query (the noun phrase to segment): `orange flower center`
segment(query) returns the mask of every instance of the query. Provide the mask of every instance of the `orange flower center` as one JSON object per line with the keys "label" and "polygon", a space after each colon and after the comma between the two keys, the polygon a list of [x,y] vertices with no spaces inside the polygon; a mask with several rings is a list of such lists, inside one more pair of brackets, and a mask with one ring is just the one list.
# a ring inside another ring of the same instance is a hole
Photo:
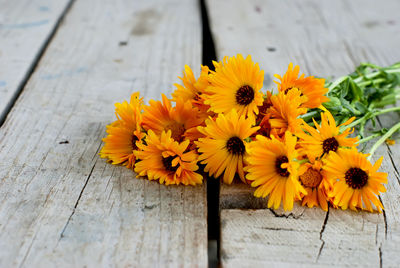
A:
{"label": "orange flower center", "polygon": [[314,188],[320,185],[320,184],[322,180],[322,176],[320,172],[312,168],[309,168],[305,173],[299,176],[300,180],[302,184],[303,185],[307,187]]}
{"label": "orange flower center", "polygon": [[324,153],[330,153],[328,152],[332,151],[336,152],[339,146],[339,144],[337,140],[333,137],[331,138],[329,138],[323,141],[323,149]]}
{"label": "orange flower center", "polygon": [[285,163],[288,163],[288,158],[285,156],[280,156],[276,158],[275,165],[276,171],[280,176],[285,177],[289,177],[290,173],[289,172],[286,168],[282,168],[281,165]]}
{"label": "orange flower center", "polygon": [[354,189],[360,189],[366,185],[368,180],[368,174],[363,170],[359,168],[351,168],[347,170],[345,174],[345,180],[348,185]]}
{"label": "orange flower center", "polygon": [[166,125],[165,129],[166,131],[171,130],[171,136],[175,141],[182,142],[184,138],[184,136],[183,136],[186,130],[184,124],[174,121],[167,125]]}
{"label": "orange flower center", "polygon": [[241,105],[245,106],[250,104],[254,99],[254,94],[255,96],[254,90],[251,86],[247,85],[244,85],[237,90],[236,95],[236,102],[240,105]]}

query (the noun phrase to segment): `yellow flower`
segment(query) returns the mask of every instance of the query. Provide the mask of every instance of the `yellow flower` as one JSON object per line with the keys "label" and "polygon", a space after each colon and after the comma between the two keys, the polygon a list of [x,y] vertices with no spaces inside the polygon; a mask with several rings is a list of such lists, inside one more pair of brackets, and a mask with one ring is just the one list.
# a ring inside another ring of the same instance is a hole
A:
{"label": "yellow flower", "polygon": [[314,78],[313,76],[307,77],[303,74],[299,77],[300,68],[297,64],[293,69],[293,63],[290,63],[286,72],[284,76],[282,77],[276,74],[275,77],[279,79],[281,82],[274,81],[278,86],[278,90],[281,92],[288,93],[292,89],[296,88],[300,90],[302,94],[306,97],[302,105],[307,108],[316,108],[320,107],[322,103],[329,101],[328,97],[324,96],[328,91],[328,89],[324,87],[325,79]]}
{"label": "yellow flower", "polygon": [[340,127],[350,124],[355,118],[352,118],[340,125],[336,127],[336,123],[333,117],[329,111],[325,111],[327,112],[321,113],[321,124],[318,124],[314,119],[313,121],[316,128],[313,128],[305,123],[303,125],[304,130],[305,130],[309,133],[307,134],[303,132],[296,133],[301,139],[299,143],[303,149],[304,153],[307,154],[308,158],[312,161],[325,155],[332,151],[335,152],[341,147],[357,147],[356,143],[358,140],[358,138],[354,138],[346,137],[353,132],[348,128],[341,133],[340,132]]}
{"label": "yellow flower", "polygon": [[268,120],[268,124],[271,130],[271,134],[277,137],[283,137],[286,131],[293,133],[301,132],[301,126],[302,120],[298,116],[307,112],[307,108],[301,108],[300,106],[304,98],[301,93],[298,89],[292,89],[286,94],[280,92],[276,95],[271,95],[271,100],[272,106],[268,110],[267,114],[268,116],[260,123],[261,125],[266,124],[265,120]]}
{"label": "yellow flower", "polygon": [[201,66],[201,72],[200,77],[196,80],[192,70],[188,65],[185,65],[185,69],[183,73],[183,77],[179,77],[184,85],[175,84],[176,90],[172,93],[173,101],[176,101],[181,98],[184,102],[188,101],[192,102],[193,106],[197,107],[201,110],[204,106],[207,110],[209,107],[205,105],[202,96],[209,85],[209,77],[208,79],[209,72],[209,68],[206,66]]}
{"label": "yellow flower", "polygon": [[137,148],[137,144],[141,142],[141,141],[145,134],[141,130],[142,118],[141,113],[143,101],[139,96],[139,92],[137,92],[133,94],[132,93],[130,102],[116,103],[116,115],[118,120],[107,126],[106,132],[108,133],[107,137],[103,139],[104,145],[100,152],[100,156],[103,158],[108,158],[112,164],[122,164],[131,169],[135,163],[136,159],[133,153]]}
{"label": "yellow flower", "polygon": [[298,180],[298,173],[299,163],[295,161],[298,154],[295,148],[297,138],[289,132],[286,132],[284,142],[275,138],[274,136],[270,139],[260,135],[256,136],[256,141],[249,143],[248,156],[246,159],[248,165],[245,169],[248,173],[245,177],[252,182],[251,187],[258,187],[253,194],[257,197],[265,197],[269,194],[268,206],[278,209],[282,201],[284,210],[292,210],[294,201],[301,198],[300,193],[306,194],[307,193]]}
{"label": "yellow flower", "polygon": [[330,192],[332,187],[328,180],[325,177],[322,171],[322,161],[316,161],[313,163],[304,163],[299,169],[299,180],[300,182],[307,192],[307,193],[302,199],[302,204],[303,206],[307,205],[309,207],[320,206],[323,210],[328,211],[328,197],[327,193]]}
{"label": "yellow flower", "polygon": [[185,102],[181,99],[176,99],[176,106],[172,108],[171,101],[162,93],[162,102],[152,100],[149,102],[150,106],[144,106],[143,121],[143,127],[147,130],[153,130],[158,135],[160,135],[162,131],[166,131],[171,130],[172,134],[172,138],[176,141],[180,142],[186,139],[195,140],[199,136],[196,127],[203,123],[202,119],[198,117],[199,110],[193,107],[190,101]]}
{"label": "yellow flower", "polygon": [[135,164],[135,171],[141,176],[147,176],[149,180],[159,180],[160,184],[166,183],[166,185],[175,184],[194,185],[203,183],[202,182],[203,177],[194,171],[198,171],[197,158],[197,154],[193,151],[185,152],[189,145],[190,141],[186,140],[181,143],[176,142],[171,137],[171,129],[168,132],[162,131],[159,137],[150,129],[145,139],[146,144],[137,144],[140,150],[135,152],[136,157],[141,160]]}
{"label": "yellow flower", "polygon": [[239,117],[235,109],[231,111],[231,112],[225,115],[220,113],[216,119],[217,120],[207,119],[205,127],[199,127],[199,131],[205,135],[205,138],[199,138],[198,142],[195,142],[201,155],[198,157],[202,164],[206,164],[205,171],[217,178],[224,172],[223,181],[224,183],[231,184],[237,172],[244,183],[245,179],[243,169],[243,158],[246,154],[246,144],[245,139],[247,138],[259,128],[257,127],[252,127],[252,121],[243,115]]}
{"label": "yellow flower", "polygon": [[372,203],[380,213],[383,208],[383,206],[378,197],[380,192],[385,192],[386,190],[383,183],[387,183],[387,173],[377,172],[382,162],[383,156],[373,165],[365,158],[369,155],[360,153],[354,148],[350,149],[340,149],[336,152],[332,152],[323,160],[324,162],[323,170],[327,178],[332,181],[333,185],[332,198],[333,196],[333,204],[345,209],[349,208],[353,210],[361,209],[373,212]]}
{"label": "yellow flower", "polygon": [[264,73],[259,67],[258,64],[254,64],[249,55],[245,60],[242,55],[240,53],[235,57],[225,57],[223,63],[214,62],[215,72],[212,72],[209,77],[211,85],[207,89],[205,104],[210,105],[210,110],[216,113],[227,113],[235,108],[239,115],[239,116],[244,115],[254,121],[255,117],[258,113],[258,106],[262,105],[263,101],[263,97],[260,91],[263,85]]}

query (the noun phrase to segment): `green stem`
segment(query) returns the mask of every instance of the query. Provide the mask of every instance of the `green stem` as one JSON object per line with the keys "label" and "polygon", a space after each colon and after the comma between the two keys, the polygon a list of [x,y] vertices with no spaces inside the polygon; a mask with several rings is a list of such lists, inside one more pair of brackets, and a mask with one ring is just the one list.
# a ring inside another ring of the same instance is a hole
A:
{"label": "green stem", "polygon": [[368,158],[368,160],[370,160],[372,156],[378,147],[390,137],[398,130],[400,129],[400,123],[397,123],[397,124],[391,127],[388,131],[388,132],[383,135],[372,147],[369,153],[370,155]]}
{"label": "green stem", "polygon": [[383,134],[379,133],[375,133],[377,134],[374,134],[359,140],[357,143],[358,144],[359,144],[369,141],[373,139],[381,136]]}
{"label": "green stem", "polygon": [[351,128],[373,117],[387,113],[396,111],[400,111],[400,107],[393,107],[389,108],[377,111],[372,113],[370,112],[366,114],[358,119],[354,121],[350,124],[346,126],[343,127],[346,128]]}
{"label": "green stem", "polygon": [[306,157],[305,159],[299,160],[296,162],[299,163],[300,165],[308,162],[309,162],[309,161]]}
{"label": "green stem", "polygon": [[312,111],[310,112],[309,112],[305,114],[298,116],[301,118],[305,121],[308,122],[308,120],[318,115],[319,115],[320,111]]}
{"label": "green stem", "polygon": [[[365,79],[371,79],[375,77],[380,75],[381,73],[378,71],[374,72],[373,72],[364,76],[361,76],[353,80],[357,84],[361,82]],[[387,73],[400,73],[400,68],[395,68],[397,69],[391,69],[383,70]]]}
{"label": "green stem", "polygon": [[348,125],[347,126],[343,126],[343,128],[347,129],[348,128],[352,128],[357,125],[367,120],[374,115],[372,114],[374,113],[370,113],[370,112],[368,113],[362,117],[361,117],[358,119],[354,121]]}
{"label": "green stem", "polygon": [[361,82],[356,82],[358,86],[362,88],[363,87],[367,86],[371,84],[375,84],[379,83],[384,82],[387,80],[383,78],[379,78],[381,79],[371,80],[369,80]]}
{"label": "green stem", "polygon": [[330,89],[327,91],[331,92],[330,91],[341,83],[345,80],[347,79],[351,79],[350,78],[349,76],[344,76],[339,78],[333,82],[332,83],[329,87],[328,89]]}
{"label": "green stem", "polygon": [[400,111],[400,106],[398,107],[393,107],[385,109],[383,109],[374,113],[373,116],[377,116],[383,114],[396,111]]}

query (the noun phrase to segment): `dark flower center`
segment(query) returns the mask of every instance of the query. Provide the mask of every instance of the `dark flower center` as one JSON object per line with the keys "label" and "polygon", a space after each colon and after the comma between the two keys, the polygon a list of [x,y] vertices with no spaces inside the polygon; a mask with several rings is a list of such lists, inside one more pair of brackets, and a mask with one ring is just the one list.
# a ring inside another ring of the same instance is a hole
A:
{"label": "dark flower center", "polygon": [[303,175],[299,176],[299,178],[302,184],[303,185],[307,187],[313,188],[318,187],[322,180],[322,176],[320,172],[312,168],[309,168]]}
{"label": "dark flower center", "polygon": [[236,102],[240,105],[246,106],[247,105],[251,103],[254,99],[254,90],[251,86],[247,85],[243,85],[245,86],[240,87],[236,93]]}
{"label": "dark flower center", "polygon": [[285,89],[284,93],[286,94],[294,87],[289,87]]}
{"label": "dark flower center", "polygon": [[173,172],[176,172],[177,168],[178,170],[179,164],[175,166],[172,166],[172,162],[175,157],[171,156],[169,156],[165,158],[163,156],[162,158],[162,162],[166,170]]}
{"label": "dark flower center", "polygon": [[264,99],[262,106],[258,106],[259,111],[259,115],[258,113],[256,121],[258,122],[262,120],[266,114],[268,108],[272,106],[272,104],[269,99]]}
{"label": "dark flower center", "polygon": [[333,137],[331,138],[329,138],[323,141],[323,152],[325,153],[329,153],[329,151],[333,151],[336,152],[339,146],[339,144],[337,140]]}
{"label": "dark flower center", "polygon": [[194,97],[193,99],[196,101],[199,101],[201,98],[202,92],[197,92]]}
{"label": "dark flower center", "polygon": [[136,144],[136,141],[140,140],[134,135],[133,136],[131,141],[133,150],[137,150],[138,148]]}
{"label": "dark flower center", "polygon": [[280,176],[285,177],[289,177],[290,173],[289,172],[286,168],[282,168],[281,165],[284,163],[288,163],[288,158],[285,156],[280,156],[276,158],[275,165],[276,171]]}
{"label": "dark flower center", "polygon": [[243,155],[245,152],[245,146],[243,142],[239,137],[236,136],[231,138],[227,141],[226,147],[229,153],[237,155]]}
{"label": "dark flower center", "polygon": [[354,189],[360,189],[367,184],[368,179],[368,175],[366,172],[359,168],[351,168],[347,170],[345,174],[345,179],[347,184]]}
{"label": "dark flower center", "polygon": [[[285,89],[284,93],[287,94],[288,94],[288,92],[292,89],[296,87],[289,87]],[[303,92],[301,92],[300,95],[301,96],[303,96]],[[297,88],[295,89],[297,89],[301,91],[301,90]]]}

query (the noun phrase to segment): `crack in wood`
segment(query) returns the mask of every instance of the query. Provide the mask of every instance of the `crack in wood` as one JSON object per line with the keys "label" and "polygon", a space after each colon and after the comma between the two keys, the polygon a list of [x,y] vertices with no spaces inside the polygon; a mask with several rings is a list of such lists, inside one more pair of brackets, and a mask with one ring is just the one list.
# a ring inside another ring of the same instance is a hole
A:
{"label": "crack in wood", "polygon": [[[395,176],[398,183],[400,186],[400,172],[396,166],[396,165],[393,158],[393,154],[389,145],[385,143],[387,149],[387,153],[392,164],[392,168],[393,166]],[[381,128],[383,128],[383,124],[381,122],[379,117],[377,117],[377,120]]]}
{"label": "crack in wood", "polygon": [[93,172],[97,162],[97,159],[96,161],[93,165],[89,174],[86,179],[85,183],[81,191],[75,204],[71,214],[68,219],[60,235],[59,242],[64,236],[64,234],[72,218],[75,213],[77,207],[85,189]]}
{"label": "crack in wood", "polygon": [[283,218],[288,218],[290,217],[294,219],[298,219],[304,214],[304,210],[303,209],[302,213],[296,216],[296,215],[292,213],[286,214],[288,215],[284,214],[279,214],[271,208],[268,208],[271,213],[276,217],[282,218],[285,217]]}
{"label": "crack in wood", "polygon": [[[383,208],[382,212],[384,220],[385,232],[385,239],[387,239],[388,228],[387,221],[386,213],[384,209]],[[381,197],[382,196],[378,196],[379,199],[383,206],[383,201]]]}
{"label": "crack in wood", "polygon": [[305,233],[315,233],[315,231],[311,230],[300,230],[292,228],[288,228],[274,227],[266,227],[262,226],[264,227],[260,227],[258,228],[263,230],[280,231],[289,231]]}
{"label": "crack in wood", "polygon": [[325,242],[322,237],[326,227],[329,216],[329,206],[328,208],[328,212],[327,210],[326,214],[323,224],[321,228],[320,235],[319,239],[323,242],[322,243],[319,250],[316,260],[317,263],[319,259],[323,249],[325,245]]}
{"label": "crack in wood", "polygon": [[392,164],[394,171],[395,176],[399,185],[400,185],[400,173],[398,169],[395,164],[393,157],[393,154],[389,146],[387,145],[386,145],[388,150],[387,152],[390,160]]}

